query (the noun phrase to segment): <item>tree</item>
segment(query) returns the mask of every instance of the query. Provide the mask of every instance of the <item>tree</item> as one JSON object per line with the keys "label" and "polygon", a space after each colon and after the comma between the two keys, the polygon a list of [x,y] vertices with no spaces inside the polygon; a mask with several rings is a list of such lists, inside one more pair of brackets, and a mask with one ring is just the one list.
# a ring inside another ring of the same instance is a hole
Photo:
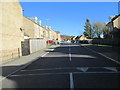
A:
{"label": "tree", "polygon": [[86,28],[84,29],[85,31],[83,34],[88,38],[90,39],[94,37],[94,33],[92,27],[90,23],[90,20],[88,19],[86,19],[86,22],[84,27]]}
{"label": "tree", "polygon": [[103,34],[104,38],[109,38],[109,31],[108,26],[104,26],[103,30]]}
{"label": "tree", "polygon": [[105,26],[102,22],[98,21],[97,21],[93,23],[93,27],[95,35],[97,38],[101,38],[102,33],[103,35],[103,30]]}

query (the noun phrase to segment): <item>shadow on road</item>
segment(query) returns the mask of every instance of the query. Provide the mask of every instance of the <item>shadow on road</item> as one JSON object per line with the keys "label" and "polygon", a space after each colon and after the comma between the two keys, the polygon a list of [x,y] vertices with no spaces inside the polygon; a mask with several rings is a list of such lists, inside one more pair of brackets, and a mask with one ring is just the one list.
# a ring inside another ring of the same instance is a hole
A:
{"label": "shadow on road", "polygon": [[[120,80],[120,73],[116,73],[117,72],[113,70],[117,68],[111,68],[111,70],[108,70],[102,67],[118,67],[117,70],[120,71],[120,65],[117,64],[111,61],[106,60],[104,57],[100,57],[100,56],[96,54],[91,52],[83,47],[77,46],[70,46],[72,56],[72,60],[70,61],[69,53],[70,53],[68,45],[64,45],[60,47],[58,47],[53,51],[48,50],[45,52],[50,52],[49,54],[44,57],[41,57],[39,58],[34,62],[21,70],[18,71],[9,76],[5,79],[4,79],[2,84],[3,88],[69,88],[70,86],[70,80],[69,73],[73,73],[75,88],[115,88],[119,88]],[[3,71],[2,76],[5,77],[9,74],[17,69],[25,65],[20,65],[22,66],[4,66],[2,67]],[[106,70],[114,73],[97,73],[100,72],[106,72]],[[78,73],[74,73],[76,72],[80,72],[80,74]],[[51,69],[52,70],[47,70],[47,69]],[[29,70],[33,70],[34,71],[29,71]],[[93,72],[94,73],[89,73],[89,72]],[[84,71],[86,72],[88,73],[84,73]]]}

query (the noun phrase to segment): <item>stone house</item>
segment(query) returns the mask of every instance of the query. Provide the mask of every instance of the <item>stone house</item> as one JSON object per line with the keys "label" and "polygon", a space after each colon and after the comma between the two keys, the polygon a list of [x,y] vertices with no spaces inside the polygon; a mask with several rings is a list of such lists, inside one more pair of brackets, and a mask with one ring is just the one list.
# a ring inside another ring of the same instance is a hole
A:
{"label": "stone house", "polygon": [[57,40],[59,43],[61,40],[61,38],[60,33],[61,32],[52,30],[50,26],[42,26],[46,31],[45,30],[46,35],[45,33],[46,37],[46,40]]}
{"label": "stone house", "polygon": [[120,34],[120,14],[118,15],[117,15],[110,19],[112,20],[106,24],[107,28],[108,28],[108,32],[105,34],[108,34],[110,39],[111,36],[111,38],[116,37],[117,34]]}
{"label": "stone house", "polygon": [[52,39],[50,40],[59,40],[60,42],[60,33],[57,32],[50,29],[50,27],[48,28],[43,28],[41,24],[41,20],[40,22],[37,17],[28,18],[24,16],[23,15],[23,11],[21,6],[18,0],[13,0],[13,2],[0,2],[0,33],[0,43],[1,41],[0,48],[0,62],[3,61],[7,61],[12,59],[13,58],[17,58],[21,56],[22,56],[22,46],[24,41],[28,39],[39,39],[43,40],[44,38],[44,42],[46,40]]}
{"label": "stone house", "polygon": [[43,35],[42,29],[39,24],[31,20],[31,19],[24,16],[23,17],[23,24],[24,32],[29,35],[29,38],[43,38],[42,34]]}
{"label": "stone house", "polygon": [[0,10],[1,13],[3,15],[1,16],[0,17],[2,17],[0,21],[0,28],[3,28],[1,29],[0,30],[0,37],[2,37],[2,39],[0,39],[1,44],[0,51],[1,56],[0,57],[0,61],[1,61],[5,60],[4,61],[9,59],[14,58],[21,56],[21,41],[24,41],[23,23],[22,18],[23,18],[22,15],[22,8],[19,2],[17,1],[19,0],[13,0],[16,2],[0,2],[1,5]]}
{"label": "stone house", "polygon": [[57,40],[60,44],[61,40],[61,36],[59,31],[56,31],[57,37],[56,41]]}

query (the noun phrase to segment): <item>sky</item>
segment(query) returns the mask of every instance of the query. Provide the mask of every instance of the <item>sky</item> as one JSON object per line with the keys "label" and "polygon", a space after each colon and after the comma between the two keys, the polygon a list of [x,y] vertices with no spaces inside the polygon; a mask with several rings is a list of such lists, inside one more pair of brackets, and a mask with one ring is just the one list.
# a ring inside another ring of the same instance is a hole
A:
{"label": "sky", "polygon": [[25,11],[23,12],[24,16],[29,17],[38,17],[38,19],[42,21],[42,25],[46,25],[51,26],[52,30],[59,31],[60,31],[62,35],[68,35],[73,36],[82,35],[84,31],[84,27],[86,19],[89,18],[91,22],[91,24],[95,21],[107,22],[111,21],[107,18],[110,16],[113,16],[118,14],[118,2],[20,2],[23,9]]}

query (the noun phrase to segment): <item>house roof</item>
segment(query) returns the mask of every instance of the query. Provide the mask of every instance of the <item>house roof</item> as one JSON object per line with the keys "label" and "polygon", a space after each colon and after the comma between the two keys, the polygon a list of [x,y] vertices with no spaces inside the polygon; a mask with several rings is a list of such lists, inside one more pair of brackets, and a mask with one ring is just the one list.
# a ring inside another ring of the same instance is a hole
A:
{"label": "house roof", "polygon": [[118,15],[116,15],[112,20],[112,22],[120,16],[120,14]]}
{"label": "house roof", "polygon": [[79,36],[78,36],[74,39],[81,39],[79,38],[83,35]]}
{"label": "house roof", "polygon": [[86,39],[88,39],[83,35],[79,35],[81,36],[76,36],[75,40],[79,40],[83,38]]}
{"label": "house roof", "polygon": [[105,25],[108,26],[113,22],[109,22]]}
{"label": "house roof", "polygon": [[55,31],[57,33],[61,33],[59,31]]}
{"label": "house roof", "polygon": [[77,36],[73,36],[72,38],[71,36],[71,39],[75,39],[76,37]]}
{"label": "house roof", "polygon": [[106,26],[108,26],[115,20],[119,17],[120,17],[120,13],[119,15],[116,15],[113,19],[112,17],[111,21],[106,24]]}

